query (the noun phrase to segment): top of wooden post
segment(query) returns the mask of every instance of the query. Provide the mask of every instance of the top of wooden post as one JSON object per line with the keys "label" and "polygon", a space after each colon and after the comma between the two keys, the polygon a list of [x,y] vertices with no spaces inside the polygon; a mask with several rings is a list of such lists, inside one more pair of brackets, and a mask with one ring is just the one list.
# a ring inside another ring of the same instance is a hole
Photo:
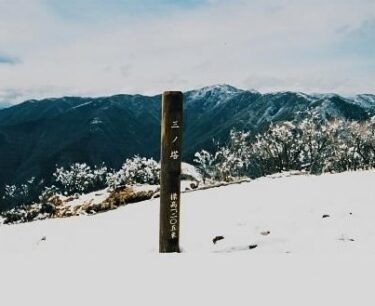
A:
{"label": "top of wooden post", "polygon": [[164,91],[163,95],[165,96],[168,95],[182,95],[182,92],[180,91]]}
{"label": "top of wooden post", "polygon": [[[162,113],[166,112],[165,116],[166,116],[170,117],[171,113],[176,113],[182,112],[183,105],[182,100],[183,102],[183,93],[180,91],[165,91],[162,96]],[[180,121],[183,119],[179,119]]]}

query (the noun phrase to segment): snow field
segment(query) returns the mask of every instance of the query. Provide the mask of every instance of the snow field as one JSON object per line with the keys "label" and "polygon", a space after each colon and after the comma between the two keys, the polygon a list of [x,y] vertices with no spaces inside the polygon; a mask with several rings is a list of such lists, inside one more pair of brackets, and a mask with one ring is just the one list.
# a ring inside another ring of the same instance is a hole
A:
{"label": "snow field", "polygon": [[[39,221],[26,224],[0,227],[0,258],[2,265],[0,277],[0,301],[3,305],[168,305],[374,305],[373,291],[375,240],[375,211],[374,170],[317,176],[294,176],[278,178],[263,178],[247,183],[182,194],[181,214],[181,254],[158,254],[158,199],[130,205],[98,215]],[[211,239],[221,234],[225,238],[213,244]],[[248,249],[256,243],[256,248]]]}

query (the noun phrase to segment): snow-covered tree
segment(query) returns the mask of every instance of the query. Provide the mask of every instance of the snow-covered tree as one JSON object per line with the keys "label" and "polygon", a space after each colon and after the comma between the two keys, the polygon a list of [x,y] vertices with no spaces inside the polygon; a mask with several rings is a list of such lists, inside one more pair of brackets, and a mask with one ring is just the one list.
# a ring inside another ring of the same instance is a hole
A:
{"label": "snow-covered tree", "polygon": [[361,164],[360,157],[356,149],[355,140],[351,128],[351,122],[344,120],[336,120],[331,122],[329,126],[329,132],[332,137],[332,143],[330,147],[329,157],[327,159],[327,165],[326,170],[333,172],[339,172],[351,170],[355,170],[359,169]]}
{"label": "snow-covered tree", "polygon": [[302,149],[303,151],[302,134],[298,126],[290,122],[284,122],[277,124],[271,125],[269,129],[265,133],[257,135],[252,147],[252,153],[253,159],[263,163],[262,168],[265,174],[290,170],[301,170],[301,160],[300,160]]}
{"label": "snow-covered tree", "polygon": [[217,181],[228,181],[244,176],[248,165],[249,145],[249,133],[247,132],[231,130],[229,140],[227,144],[218,148],[216,152],[213,154],[204,150],[195,153],[195,157],[194,162],[198,164],[198,167],[202,173],[204,180],[209,179]]}
{"label": "snow-covered tree", "polygon": [[122,185],[133,184],[160,184],[160,165],[154,159],[150,159],[136,155],[132,158],[127,159],[120,170],[110,175],[107,179],[107,183],[109,187],[114,188]]}
{"label": "snow-covered tree", "polygon": [[310,117],[306,118],[298,125],[301,131],[301,139],[303,147],[301,154],[301,168],[306,170],[314,174],[322,173],[326,166],[327,159],[330,157],[331,149],[333,142],[330,125],[325,121],[321,119],[319,115],[313,115]]}
{"label": "snow-covered tree", "polygon": [[43,204],[47,204],[51,198],[55,196],[55,195],[59,193],[59,189],[55,186],[53,185],[49,187],[45,187],[39,196],[39,203]]}
{"label": "snow-covered tree", "polygon": [[57,186],[65,195],[70,195],[76,193],[86,193],[92,191],[101,189],[106,187],[107,182],[108,170],[104,165],[97,167],[92,168],[85,163],[74,163],[66,169],[63,167],[57,168],[53,175],[55,178]]}
{"label": "snow-covered tree", "polygon": [[238,131],[232,130],[230,133],[229,143],[225,146],[219,148],[215,154],[215,160],[217,172],[217,175],[220,180],[229,181],[239,177],[244,176],[248,165],[249,159],[249,144],[248,140],[249,134],[248,132]]}
{"label": "snow-covered tree", "polygon": [[319,174],[327,171],[336,172],[373,168],[375,164],[375,117],[363,122],[351,121],[341,119],[329,120],[317,113],[311,113],[304,119],[296,123],[292,122],[283,122],[270,125],[268,130],[255,136],[251,141],[248,133],[231,131],[228,143],[224,146],[219,147],[216,152],[211,154],[203,150],[195,155],[195,161],[206,176],[216,180],[228,180],[245,175],[252,177],[257,177],[277,172],[293,170],[304,170],[314,174]]}
{"label": "snow-covered tree", "polygon": [[368,169],[374,167],[375,149],[375,118],[371,118],[371,119],[365,122],[361,122],[361,123],[354,121],[350,123],[349,128],[351,136],[353,139],[353,144],[358,155],[359,162],[360,168],[364,169]]}
{"label": "snow-covered tree", "polygon": [[4,192],[1,198],[2,202],[3,202],[5,207],[14,207],[20,205],[29,204],[36,200],[37,200],[39,194],[42,188],[43,181],[38,181],[33,177],[27,181],[23,184],[19,185],[5,185]]}
{"label": "snow-covered tree", "polygon": [[195,162],[202,175],[203,183],[205,184],[207,179],[213,178],[215,175],[215,159],[213,155],[209,152],[205,150],[201,150],[200,152],[196,152],[194,156],[195,157],[193,161]]}

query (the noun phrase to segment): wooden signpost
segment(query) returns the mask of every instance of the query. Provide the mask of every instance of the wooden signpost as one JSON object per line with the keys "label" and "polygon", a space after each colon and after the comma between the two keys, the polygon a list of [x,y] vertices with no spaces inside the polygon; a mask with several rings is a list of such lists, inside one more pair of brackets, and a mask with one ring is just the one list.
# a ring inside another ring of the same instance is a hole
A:
{"label": "wooden signpost", "polygon": [[159,253],[179,252],[180,212],[180,188],[181,160],[183,116],[183,93],[176,91],[167,91],[162,95],[161,126],[161,172],[160,195],[160,221],[159,244]]}

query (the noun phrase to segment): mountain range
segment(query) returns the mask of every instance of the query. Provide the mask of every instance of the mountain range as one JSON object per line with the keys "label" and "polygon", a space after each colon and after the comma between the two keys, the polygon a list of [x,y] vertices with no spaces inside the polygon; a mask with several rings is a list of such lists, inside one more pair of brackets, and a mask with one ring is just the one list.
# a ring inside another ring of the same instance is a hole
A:
{"label": "mountain range", "polygon": [[[85,162],[92,165],[104,163],[111,168],[119,168],[125,159],[136,154],[159,159],[160,127],[160,95],[154,96],[130,95],[122,94],[108,97],[89,98],[85,97],[67,97],[38,100],[31,100],[0,110],[0,189],[6,184],[20,183],[33,176],[48,179],[57,165],[64,166],[74,162]],[[203,148],[212,149],[215,145],[213,141],[225,142],[231,128],[249,130],[255,133],[262,131],[272,122],[303,118],[310,110],[316,110],[328,118],[344,118],[358,120],[364,120],[375,114],[375,95],[365,94],[349,97],[344,97],[334,94],[307,94],[296,92],[261,93],[253,90],[241,90],[229,85],[215,85],[184,93],[184,127],[183,156],[186,161],[191,161],[195,152]]]}

